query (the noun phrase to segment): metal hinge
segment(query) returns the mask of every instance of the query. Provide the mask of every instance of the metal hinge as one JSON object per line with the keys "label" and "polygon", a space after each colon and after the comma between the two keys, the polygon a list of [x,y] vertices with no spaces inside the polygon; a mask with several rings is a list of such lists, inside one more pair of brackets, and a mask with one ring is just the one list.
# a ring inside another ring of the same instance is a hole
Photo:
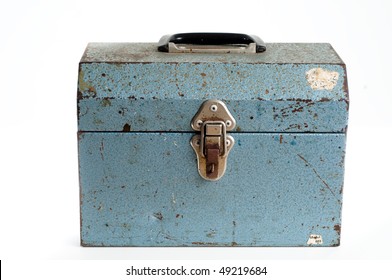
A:
{"label": "metal hinge", "polygon": [[215,181],[220,179],[224,174],[226,169],[227,157],[235,142],[233,136],[227,135],[227,131],[231,131],[235,128],[236,124],[235,120],[228,110],[226,106],[222,101],[216,100],[208,100],[203,103],[192,120],[191,126],[194,130],[202,132],[201,133],[192,137],[191,144],[197,156],[198,168],[199,173],[205,180]]}

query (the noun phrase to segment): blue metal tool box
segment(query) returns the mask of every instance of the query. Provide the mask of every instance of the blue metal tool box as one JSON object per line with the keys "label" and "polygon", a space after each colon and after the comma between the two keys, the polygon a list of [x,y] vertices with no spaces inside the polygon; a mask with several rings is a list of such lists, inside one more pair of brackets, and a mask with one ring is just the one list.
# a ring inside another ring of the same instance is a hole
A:
{"label": "blue metal tool box", "polygon": [[240,34],[197,34],[166,35],[159,43],[89,43],[80,62],[77,100],[80,188],[81,240],[82,246],[338,246],[340,242],[345,147],[349,100],[345,64],[328,43],[276,43],[264,44],[259,38]]}

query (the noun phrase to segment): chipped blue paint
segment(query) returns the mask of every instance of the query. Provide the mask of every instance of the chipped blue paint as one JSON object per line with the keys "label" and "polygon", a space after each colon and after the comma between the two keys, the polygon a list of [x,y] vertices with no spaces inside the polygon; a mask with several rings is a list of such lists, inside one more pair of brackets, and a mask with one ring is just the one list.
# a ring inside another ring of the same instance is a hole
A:
{"label": "chipped blue paint", "polygon": [[[306,246],[310,234],[322,235],[324,247],[339,245],[340,217],[342,201],[343,167],[345,134],[281,134],[243,133],[235,135],[237,143],[230,154],[226,173],[222,179],[216,182],[205,181],[197,173],[194,153],[189,144],[192,133],[81,133],[79,142],[81,183],[82,243],[87,246],[300,246]],[[290,145],[294,140],[297,145]]]}
{"label": "chipped blue paint", "polygon": [[[310,235],[322,235],[323,243],[315,246],[337,246],[340,241],[340,231],[346,131],[348,116],[348,92],[345,65],[329,44],[268,44],[266,53],[252,55],[220,54],[169,54],[157,53],[155,44],[103,44],[95,43],[88,46],[79,66],[78,101],[79,161],[81,204],[81,243],[86,246],[306,246]],[[214,98],[224,101],[237,123],[236,131],[229,132],[237,141],[228,158],[227,170],[222,179],[216,182],[205,181],[198,175],[195,155],[189,143],[192,133],[190,122],[204,100]],[[312,89],[306,77],[308,71],[317,68],[338,73],[339,77],[331,90]]]}
{"label": "chipped blue paint", "polygon": [[[228,64],[222,63],[194,65],[190,63],[176,64],[125,64],[90,63],[82,64],[79,88],[82,98],[79,102],[79,114],[80,129],[87,131],[121,131],[124,124],[129,123],[134,131],[158,130],[189,131],[189,121],[200,104],[199,99],[219,99],[236,109],[233,113],[243,131],[289,131],[338,132],[344,130],[347,122],[347,97],[344,89],[345,71],[341,65],[325,65],[291,64],[287,65],[261,64]],[[339,81],[333,90],[312,90],[306,79],[306,72],[310,69],[319,67],[338,72]],[[175,121],[168,121],[176,117]],[[253,116],[253,121],[248,120]],[[105,102],[110,106],[104,106]]]}
{"label": "chipped blue paint", "polygon": [[[133,131],[190,131],[189,121],[200,106],[200,100],[217,99],[224,101],[231,109],[241,131],[294,132],[341,132],[346,129],[348,114],[348,96],[345,66],[329,44],[275,44],[265,53],[254,55],[235,55],[239,62],[233,62],[233,54],[213,55],[156,54],[156,50],[149,45],[143,52],[140,44],[123,45],[119,49],[117,45],[91,44],[80,64],[78,92],[79,96],[78,107],[79,129],[83,131],[121,131],[127,123]],[[306,73],[315,67],[339,73],[336,86],[331,90],[313,90],[306,79]],[[282,57],[278,56],[284,49],[290,63],[282,63]],[[94,55],[103,60],[99,63]],[[300,53],[301,48],[309,51]],[[324,63],[313,63],[318,60]]]}
{"label": "chipped blue paint", "polygon": [[[183,100],[200,98],[209,99],[214,96],[218,96],[222,99],[231,100],[250,100],[260,98],[265,100],[288,99],[301,99],[318,101],[324,98],[338,101],[345,98],[343,87],[345,74],[342,65],[318,64],[256,64],[202,63],[198,64],[188,63],[167,64],[163,63],[138,64],[132,63],[126,64],[100,63],[87,63],[81,65],[82,81],[90,86],[79,88],[83,97],[112,98],[128,98],[133,96],[137,99],[142,98],[153,99],[154,96],[158,98]],[[340,73],[340,78],[333,90],[312,90],[306,79],[306,72],[314,68],[321,68]],[[93,93],[89,88],[94,88]]]}
{"label": "chipped blue paint", "polygon": [[[345,131],[347,123],[347,103],[341,102],[287,101],[269,101],[251,100],[237,101],[221,99],[227,105],[233,116],[237,121],[237,130],[244,132],[338,132]],[[191,131],[190,121],[201,104],[200,100],[181,101],[177,100],[113,100],[81,99],[79,103],[80,112],[79,129],[83,131],[122,131],[125,124],[130,125],[132,131]],[[103,106],[104,102],[110,102],[110,106]]]}

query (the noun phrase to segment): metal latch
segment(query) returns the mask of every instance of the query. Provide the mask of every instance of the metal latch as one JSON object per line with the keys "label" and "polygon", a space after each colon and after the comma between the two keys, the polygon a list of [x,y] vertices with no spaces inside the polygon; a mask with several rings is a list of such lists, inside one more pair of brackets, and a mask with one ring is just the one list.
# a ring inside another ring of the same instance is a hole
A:
{"label": "metal latch", "polygon": [[227,157],[235,142],[233,136],[227,135],[227,131],[231,131],[235,128],[236,124],[235,120],[228,110],[226,106],[222,101],[216,100],[208,100],[203,103],[192,120],[191,127],[196,131],[200,131],[201,133],[192,137],[191,144],[197,156],[198,168],[199,173],[204,179],[212,181],[218,180],[224,175],[226,168]]}

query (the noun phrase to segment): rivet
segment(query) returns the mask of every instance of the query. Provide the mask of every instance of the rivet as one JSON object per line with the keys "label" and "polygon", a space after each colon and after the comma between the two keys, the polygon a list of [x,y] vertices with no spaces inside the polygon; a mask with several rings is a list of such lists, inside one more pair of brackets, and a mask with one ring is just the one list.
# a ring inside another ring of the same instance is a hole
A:
{"label": "rivet", "polygon": [[226,141],[226,145],[229,146],[230,146],[231,142],[231,141],[227,139]]}
{"label": "rivet", "polygon": [[201,126],[203,123],[203,121],[201,120],[197,120],[197,122],[196,123],[198,127],[202,127]]}
{"label": "rivet", "polygon": [[210,110],[214,112],[216,112],[218,108],[217,105],[213,104],[215,105],[211,105]]}
{"label": "rivet", "polygon": [[229,127],[232,125],[232,122],[229,120],[226,121],[226,126]]}

